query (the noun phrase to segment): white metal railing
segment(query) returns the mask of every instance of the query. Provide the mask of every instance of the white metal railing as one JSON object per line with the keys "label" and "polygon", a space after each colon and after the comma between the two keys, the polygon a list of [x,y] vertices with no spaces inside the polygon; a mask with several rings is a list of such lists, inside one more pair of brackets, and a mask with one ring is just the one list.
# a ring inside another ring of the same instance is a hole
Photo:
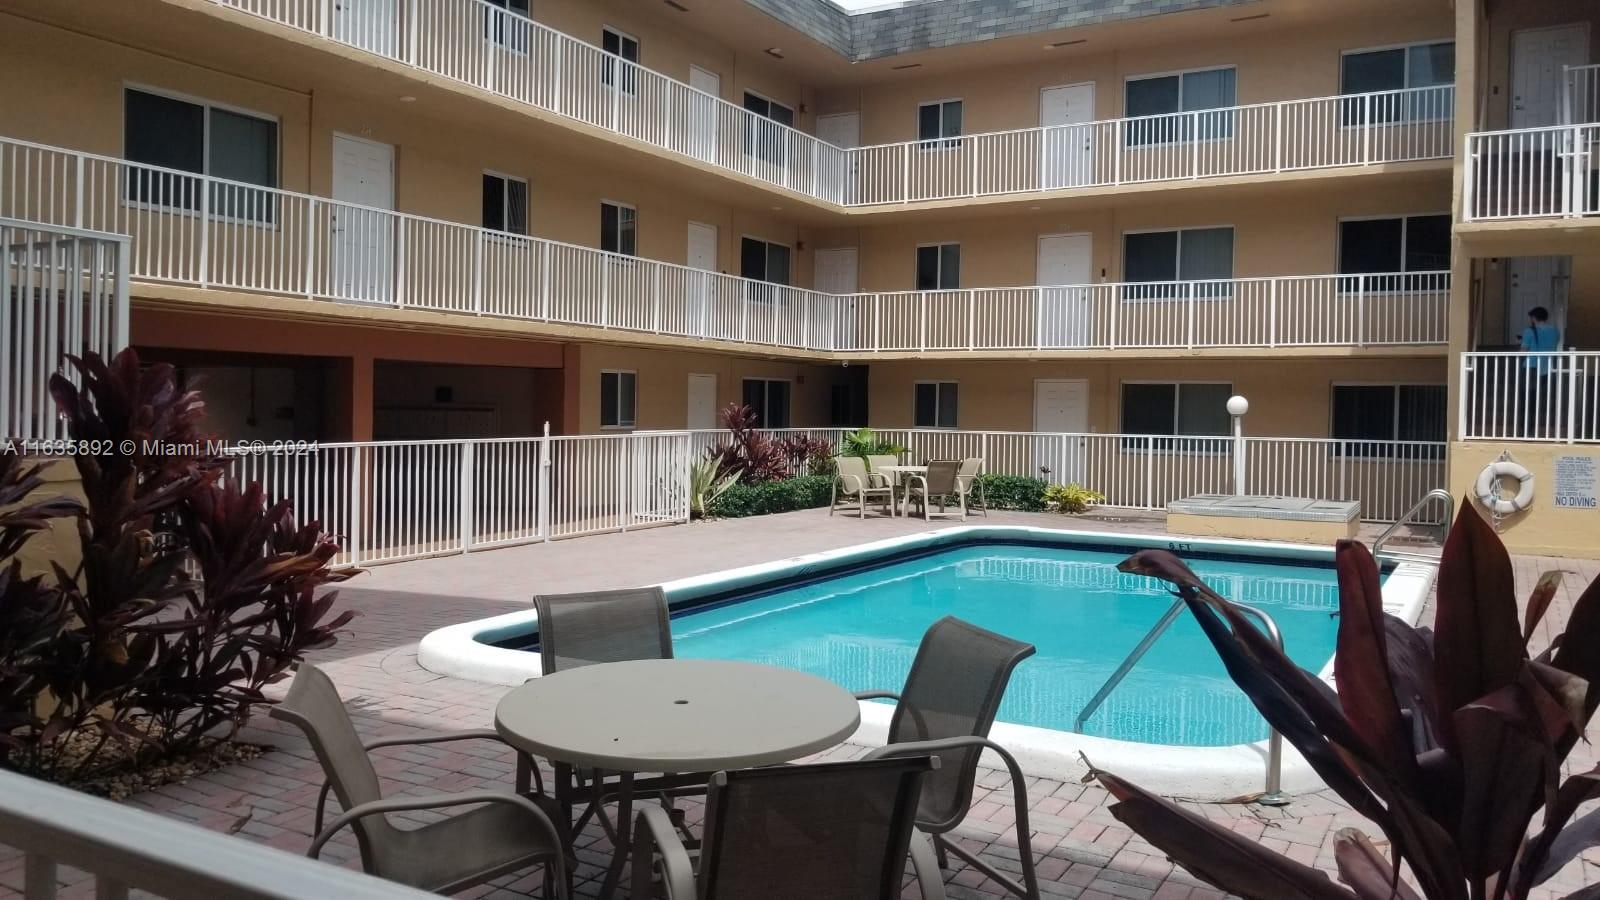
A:
{"label": "white metal railing", "polygon": [[1600,123],[1600,63],[1580,66],[1570,66],[1565,69],[1562,104],[1562,124]]}
{"label": "white metal railing", "polygon": [[1331,346],[1444,343],[1449,272],[1292,276],[1161,283],[1098,284],[832,295],[572,245],[24,142],[0,138],[0,214],[132,235],[131,275],[138,279],[362,304],[510,318],[823,351],[996,350]]}
{"label": "white metal railing", "polygon": [[483,0],[213,0],[227,6],[314,34],[822,201],[852,206],[1368,164],[1449,157],[1452,153],[1453,87],[1443,86],[1278,102],[1155,116],[845,149],[761,116]]}
{"label": "white metal railing", "polygon": [[[886,428],[874,429],[881,439],[906,447],[909,460],[981,457],[987,473],[1036,477],[1060,484],[1077,483],[1103,493],[1108,507],[1150,510],[1164,509],[1168,503],[1197,493],[1250,493],[1360,502],[1363,521],[1390,521],[1406,512],[1419,496],[1445,483],[1445,446],[1444,442],[1355,440],[1287,437],[1245,437],[1242,446],[1231,436],[1201,437],[1085,433],[1081,434]],[[827,439],[837,446],[848,429],[770,429],[775,438],[800,434]],[[727,431],[692,431],[696,455],[726,439]],[[1236,485],[1236,453],[1244,453],[1244,484]]]}
{"label": "white metal railing", "polygon": [[1458,418],[1462,440],[1501,440],[1600,443],[1600,351],[1569,350],[1545,352],[1463,352]]}
{"label": "white metal railing", "polygon": [[1467,221],[1545,217],[1578,217],[1600,214],[1600,124],[1575,124],[1467,134],[1466,140],[1466,174],[1464,184],[1463,217]]}
{"label": "white metal railing", "polygon": [[49,381],[58,372],[76,383],[78,376],[64,357],[93,351],[107,358],[128,344],[129,239],[122,236],[0,217],[0,360],[0,439],[49,440],[67,436],[51,396]]}
{"label": "white metal railing", "polygon": [[232,476],[262,482],[267,495],[291,500],[299,519],[320,521],[324,530],[339,537],[341,563],[368,564],[688,521],[687,470],[692,452],[687,432],[651,432],[635,434],[533,437],[496,439],[316,444],[307,449],[239,446],[233,450]]}
{"label": "white metal railing", "polygon": [[175,900],[207,900],[221,896],[241,900],[292,900],[309,897],[338,897],[353,900],[410,900],[434,895],[246,840],[10,772],[0,771],[0,856],[10,856],[5,847],[22,853],[21,895],[29,900],[52,900],[64,882],[70,882],[69,896],[89,896],[83,891],[91,880],[97,898],[126,898],[131,890]]}
{"label": "white metal railing", "polygon": [[1451,157],[1453,150],[1453,86],[1444,86],[1264,103],[1207,110],[1024,129],[864,147],[850,151],[850,172],[856,176],[846,190],[847,205],[866,205],[1286,172]]}

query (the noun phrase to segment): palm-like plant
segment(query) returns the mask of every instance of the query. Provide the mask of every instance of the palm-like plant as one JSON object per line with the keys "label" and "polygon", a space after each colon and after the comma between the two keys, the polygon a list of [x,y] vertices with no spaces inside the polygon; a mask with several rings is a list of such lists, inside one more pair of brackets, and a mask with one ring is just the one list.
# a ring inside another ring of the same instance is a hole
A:
{"label": "palm-like plant", "polygon": [[689,470],[689,493],[690,513],[693,518],[703,518],[716,499],[740,481],[740,473],[735,471],[723,472],[719,460],[711,458],[691,462]]}
{"label": "palm-like plant", "polygon": [[[1446,542],[1438,576],[1436,626],[1431,630],[1413,628],[1383,612],[1377,564],[1363,544],[1341,541],[1336,553],[1340,595],[1340,619],[1335,666],[1336,692],[1289,660],[1270,640],[1170,553],[1147,549],[1123,562],[1121,569],[1166,580],[1195,615],[1234,679],[1269,723],[1296,747],[1329,787],[1382,831],[1395,855],[1387,859],[1364,833],[1346,828],[1334,843],[1341,886],[1321,871],[1286,858],[1105,771],[1093,773],[1117,800],[1111,813],[1198,877],[1245,898],[1415,899],[1420,895],[1400,876],[1404,869],[1429,900],[1520,900],[1587,848],[1600,843],[1600,811],[1573,819],[1581,803],[1600,797],[1600,767],[1561,780],[1561,766],[1600,703],[1600,582],[1591,584],[1572,608],[1566,629],[1537,654],[1528,647],[1559,586],[1560,573],[1548,573],[1537,583],[1519,623],[1511,561],[1496,533],[1465,503]],[[1567,895],[1567,900],[1600,898],[1600,884]]]}

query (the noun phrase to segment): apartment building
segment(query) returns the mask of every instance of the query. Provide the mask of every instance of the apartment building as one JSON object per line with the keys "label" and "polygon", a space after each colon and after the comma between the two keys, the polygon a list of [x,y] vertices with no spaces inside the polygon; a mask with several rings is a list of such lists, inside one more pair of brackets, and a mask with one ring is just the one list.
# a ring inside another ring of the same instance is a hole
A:
{"label": "apartment building", "polygon": [[[847,426],[1170,437],[1174,456],[1205,455],[1205,439],[1230,433],[1226,397],[1248,396],[1250,433],[1320,442],[1322,458],[1358,459],[1371,479],[1393,478],[1402,505],[1432,485],[1465,491],[1485,463],[1509,451],[1552,485],[1558,459],[1594,454],[1596,357],[1515,356],[1529,309],[1545,308],[1561,349],[1595,345],[1600,305],[1594,4],[1424,0],[1173,0],[1159,4],[932,0],[851,14],[822,0],[0,0],[0,217],[130,235],[133,345],[202,379],[218,430],[235,439],[403,440],[640,430],[714,427],[719,406],[748,402],[770,428]],[[1581,553],[1565,535],[1600,513],[1542,503],[1525,518],[1530,544]]]}

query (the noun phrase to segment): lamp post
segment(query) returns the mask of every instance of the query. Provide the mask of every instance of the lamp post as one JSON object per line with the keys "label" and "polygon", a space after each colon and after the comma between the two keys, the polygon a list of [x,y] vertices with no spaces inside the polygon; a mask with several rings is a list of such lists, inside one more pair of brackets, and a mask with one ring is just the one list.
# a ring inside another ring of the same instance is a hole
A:
{"label": "lamp post", "polygon": [[1246,461],[1245,444],[1243,438],[1243,418],[1249,410],[1248,400],[1243,395],[1233,395],[1226,401],[1226,408],[1232,419],[1234,445],[1233,449],[1234,469],[1234,495],[1240,496],[1245,494],[1246,478]]}

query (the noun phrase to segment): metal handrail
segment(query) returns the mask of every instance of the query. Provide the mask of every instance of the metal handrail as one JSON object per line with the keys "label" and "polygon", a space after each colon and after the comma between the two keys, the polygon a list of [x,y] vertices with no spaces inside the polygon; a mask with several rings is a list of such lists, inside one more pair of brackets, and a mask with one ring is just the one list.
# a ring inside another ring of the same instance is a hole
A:
{"label": "metal handrail", "polygon": [[1447,530],[1454,519],[1454,504],[1453,495],[1445,489],[1437,488],[1431,490],[1420,499],[1403,515],[1387,526],[1372,545],[1372,554],[1377,557],[1382,551],[1383,545],[1398,529],[1412,520],[1429,503],[1434,500],[1442,500],[1446,507],[1446,514],[1443,525]]}
{"label": "metal handrail", "polygon": [[[1084,725],[1155,643],[1176,620],[1184,609],[1185,602],[1180,596],[1166,611],[1149,630],[1080,712],[1074,722],[1073,731],[1081,734]],[[1276,729],[1271,729],[1268,741],[1267,771],[1264,791],[1256,800],[1262,804],[1277,806],[1286,805],[1290,799],[1281,791],[1282,737]],[[1284,642],[1281,631],[1272,617],[1267,613],[1254,607],[1219,598],[1236,610],[1255,619],[1278,649],[1284,651]]]}

